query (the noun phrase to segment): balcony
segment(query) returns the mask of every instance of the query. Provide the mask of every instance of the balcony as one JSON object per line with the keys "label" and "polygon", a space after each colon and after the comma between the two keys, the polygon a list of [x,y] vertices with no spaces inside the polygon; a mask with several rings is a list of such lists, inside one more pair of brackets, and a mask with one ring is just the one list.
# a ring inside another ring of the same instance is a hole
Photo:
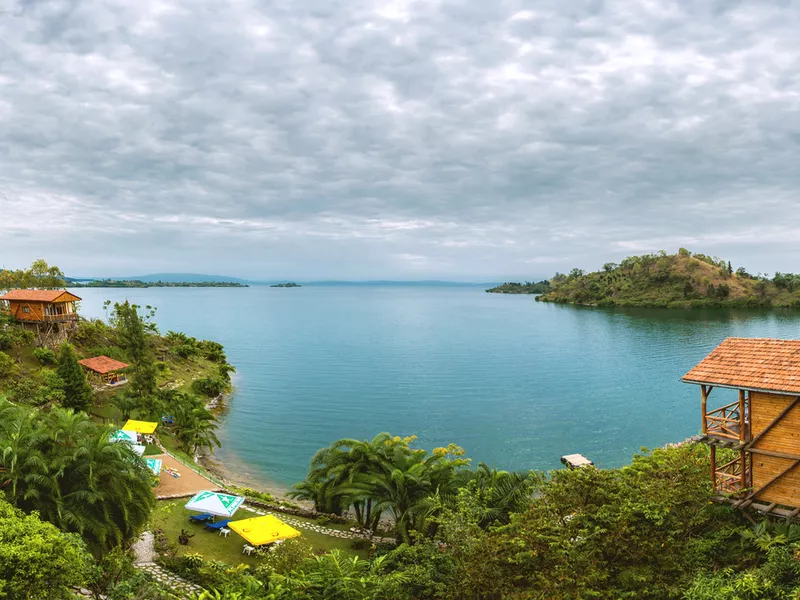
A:
{"label": "balcony", "polygon": [[73,321],[78,319],[77,313],[65,313],[63,314],[46,314],[42,316],[41,320],[47,322],[62,322]]}
{"label": "balcony", "polygon": [[713,465],[713,488],[718,493],[736,496],[745,491],[746,485],[746,473],[743,469],[746,458],[742,455],[731,461],[720,466]]}
{"label": "balcony", "polygon": [[709,412],[704,415],[704,431],[707,436],[714,438],[719,438],[741,442],[745,441],[744,434],[740,402],[737,401]]}

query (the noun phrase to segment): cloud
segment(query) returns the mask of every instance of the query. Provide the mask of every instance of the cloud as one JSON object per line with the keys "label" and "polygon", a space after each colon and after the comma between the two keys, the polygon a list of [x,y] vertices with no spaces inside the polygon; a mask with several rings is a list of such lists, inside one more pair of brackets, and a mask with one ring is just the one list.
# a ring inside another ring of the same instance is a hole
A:
{"label": "cloud", "polygon": [[343,5],[320,0],[294,3],[248,0],[0,0],[0,227],[4,264],[17,267],[41,255],[75,273],[119,274],[172,270],[206,270],[254,277],[495,279],[544,276],[576,266],[592,268],[630,253],[688,245],[697,251],[722,255],[753,270],[796,270],[789,257],[799,246],[800,73],[795,64],[800,12],[792,6],[754,2],[601,1],[354,0]]}

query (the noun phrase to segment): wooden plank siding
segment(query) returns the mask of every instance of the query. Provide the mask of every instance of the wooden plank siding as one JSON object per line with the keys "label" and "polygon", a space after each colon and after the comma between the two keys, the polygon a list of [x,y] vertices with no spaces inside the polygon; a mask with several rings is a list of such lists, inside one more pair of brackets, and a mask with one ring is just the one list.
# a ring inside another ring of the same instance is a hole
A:
{"label": "wooden plank siding", "polygon": [[[59,307],[64,315],[70,315],[75,314],[72,301],[54,302],[44,302],[25,300],[9,300],[9,313],[20,321],[42,322],[46,320],[47,310],[47,306]],[[26,307],[29,312],[24,312]]]}
{"label": "wooden plank siding", "polygon": [[[44,303],[28,301],[9,301],[10,306],[9,310],[10,314],[20,321],[42,321],[44,318]],[[30,312],[25,312],[24,308],[28,308]]]}
{"label": "wooden plank siding", "polygon": [[[800,456],[800,404],[788,412],[781,421],[777,423],[753,446],[756,449]],[[762,431],[794,400],[795,396],[756,392],[752,392],[750,408],[751,422],[751,435],[754,439]],[[755,499],[766,502],[795,507],[800,506],[800,466],[798,466],[757,495]],[[793,459],[763,455],[752,453],[752,484],[755,491],[777,475],[792,465]]]}

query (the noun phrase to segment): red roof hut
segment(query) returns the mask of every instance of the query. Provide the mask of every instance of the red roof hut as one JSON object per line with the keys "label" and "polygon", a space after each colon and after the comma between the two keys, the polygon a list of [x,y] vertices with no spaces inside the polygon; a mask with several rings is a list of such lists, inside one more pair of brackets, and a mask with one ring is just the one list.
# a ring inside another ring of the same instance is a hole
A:
{"label": "red roof hut", "polygon": [[98,382],[113,385],[127,381],[125,374],[119,372],[130,366],[130,365],[113,359],[103,355],[80,360],[79,362],[89,373],[90,378]]}

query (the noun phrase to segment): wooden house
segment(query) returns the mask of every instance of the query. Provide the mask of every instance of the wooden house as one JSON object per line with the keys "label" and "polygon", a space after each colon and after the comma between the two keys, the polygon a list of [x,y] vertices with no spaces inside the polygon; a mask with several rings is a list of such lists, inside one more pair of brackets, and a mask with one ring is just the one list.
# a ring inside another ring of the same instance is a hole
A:
{"label": "wooden house", "polygon": [[[728,338],[682,378],[684,382],[698,384],[701,392],[702,432],[711,452],[711,476],[715,492],[742,508],[750,506],[769,514],[791,518],[800,514],[800,340]],[[708,408],[713,398],[712,392],[718,388],[730,388],[738,391],[736,400],[723,406]]]}
{"label": "wooden house", "polygon": [[5,301],[6,309],[15,319],[25,322],[63,322],[77,320],[78,316],[73,303],[82,299],[65,290],[12,290],[0,297],[0,301]]}
{"label": "wooden house", "polygon": [[40,344],[44,345],[48,344],[53,345],[66,341],[66,331],[79,319],[74,303],[82,299],[65,290],[39,290],[19,289],[10,291],[4,295],[0,296],[0,309],[9,314],[24,326],[35,331],[38,336]]}
{"label": "wooden house", "polygon": [[110,358],[106,356],[103,355],[99,356],[80,360],[79,363],[87,372],[89,380],[96,384],[107,385],[114,385],[124,383],[128,380],[122,371],[131,365]]}

